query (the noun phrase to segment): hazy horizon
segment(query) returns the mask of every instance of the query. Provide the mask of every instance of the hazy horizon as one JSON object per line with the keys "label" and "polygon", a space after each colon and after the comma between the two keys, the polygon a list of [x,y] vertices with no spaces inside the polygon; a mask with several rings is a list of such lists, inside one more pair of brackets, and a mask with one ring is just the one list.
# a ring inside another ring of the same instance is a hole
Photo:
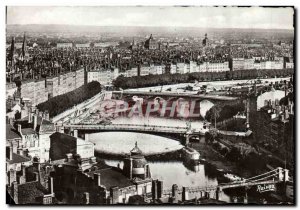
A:
{"label": "hazy horizon", "polygon": [[78,6],[74,7],[68,6],[55,7],[51,6],[44,7],[24,6],[7,6],[7,16],[6,21],[7,25],[58,25],[108,27],[164,27],[187,28],[203,28],[220,29],[224,28],[233,29],[273,29],[294,30],[294,11],[292,7],[221,7],[207,7],[191,6],[187,7],[171,6],[160,7],[156,6],[115,6],[89,7]]}
{"label": "hazy horizon", "polygon": [[100,25],[102,26],[96,25],[85,25],[67,24],[5,24],[8,26],[39,26],[37,25],[45,26],[49,25],[62,26],[67,26],[86,27],[136,27],[161,28],[188,28],[207,29],[230,29],[253,30],[253,29],[258,30],[283,30],[292,31],[295,29],[289,29],[271,28],[218,28],[210,27],[184,26],[143,26],[127,25],[129,26],[116,25],[110,26],[112,25]]}

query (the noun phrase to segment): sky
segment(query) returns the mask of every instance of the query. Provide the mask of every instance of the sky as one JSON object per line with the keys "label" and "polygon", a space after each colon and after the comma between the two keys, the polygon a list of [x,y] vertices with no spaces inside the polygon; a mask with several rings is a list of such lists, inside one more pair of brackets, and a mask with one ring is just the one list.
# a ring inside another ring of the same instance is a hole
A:
{"label": "sky", "polygon": [[157,26],[180,27],[222,28],[250,28],[273,29],[293,29],[293,8],[273,8],[251,7],[178,7],[148,7],[144,6],[136,7],[112,7],[106,6],[98,7],[84,6],[70,7],[56,7],[46,6],[42,7],[22,6],[9,6],[7,9],[7,24],[58,24],[81,25],[110,26]]}

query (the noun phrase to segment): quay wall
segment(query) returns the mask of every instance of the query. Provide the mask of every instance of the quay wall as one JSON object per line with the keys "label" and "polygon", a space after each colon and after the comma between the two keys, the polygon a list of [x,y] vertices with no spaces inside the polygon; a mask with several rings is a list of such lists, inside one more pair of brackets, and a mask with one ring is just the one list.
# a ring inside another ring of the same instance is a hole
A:
{"label": "quay wall", "polygon": [[96,103],[101,101],[102,100],[106,99],[107,95],[111,95],[108,93],[108,94],[105,92],[100,92],[91,98],[79,104],[74,106],[71,108],[67,110],[66,110],[58,115],[53,117],[52,120],[53,123],[55,123],[59,121],[64,119],[64,118],[72,116],[76,111],[81,110],[85,108],[89,108],[95,105]]}

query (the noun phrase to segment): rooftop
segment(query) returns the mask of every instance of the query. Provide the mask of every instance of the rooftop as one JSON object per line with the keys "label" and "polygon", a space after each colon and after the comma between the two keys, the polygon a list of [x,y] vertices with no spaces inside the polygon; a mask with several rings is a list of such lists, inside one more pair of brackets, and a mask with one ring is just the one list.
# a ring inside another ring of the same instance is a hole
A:
{"label": "rooftop", "polygon": [[12,160],[10,160],[6,158],[6,161],[10,163],[11,164],[22,163],[27,162],[31,161],[29,160],[31,159],[24,156],[18,155],[20,154],[13,153],[12,156]]}
{"label": "rooftop", "polygon": [[32,128],[23,128],[25,129],[21,129],[23,135],[28,135],[35,134],[35,130]]}
{"label": "rooftop", "polygon": [[114,167],[110,168],[102,169],[96,171],[90,172],[89,173],[92,177],[95,172],[99,172],[101,177],[101,185],[105,186],[107,190],[108,189],[109,189],[116,186],[120,188],[122,188],[134,185],[133,182],[129,181],[131,180],[124,175],[123,175],[120,169]]}
{"label": "rooftop", "polygon": [[21,137],[17,131],[12,125],[8,124],[6,124],[6,138],[7,140],[12,139],[14,139],[21,138]]}
{"label": "rooftop", "polygon": [[41,203],[37,201],[37,198],[44,196],[46,193],[47,195],[47,190],[37,181],[33,181],[35,182],[29,182],[19,185],[18,186],[18,198],[19,204],[28,204]]}

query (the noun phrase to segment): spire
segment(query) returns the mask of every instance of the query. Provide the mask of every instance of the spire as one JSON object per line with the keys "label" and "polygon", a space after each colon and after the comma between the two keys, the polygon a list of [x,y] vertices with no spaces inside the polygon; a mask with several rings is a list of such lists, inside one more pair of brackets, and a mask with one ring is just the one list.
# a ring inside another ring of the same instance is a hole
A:
{"label": "spire", "polygon": [[25,57],[25,52],[26,44],[26,40],[25,31],[24,34],[23,38],[22,51],[22,56]]}
{"label": "spire", "polygon": [[135,147],[130,151],[131,153],[131,155],[141,155],[142,153],[142,152],[139,148],[137,144],[137,140],[135,143]]}
{"label": "spire", "polygon": [[14,52],[14,45],[15,39],[16,38],[12,37],[11,48],[10,52],[10,56],[11,62],[13,62]]}

